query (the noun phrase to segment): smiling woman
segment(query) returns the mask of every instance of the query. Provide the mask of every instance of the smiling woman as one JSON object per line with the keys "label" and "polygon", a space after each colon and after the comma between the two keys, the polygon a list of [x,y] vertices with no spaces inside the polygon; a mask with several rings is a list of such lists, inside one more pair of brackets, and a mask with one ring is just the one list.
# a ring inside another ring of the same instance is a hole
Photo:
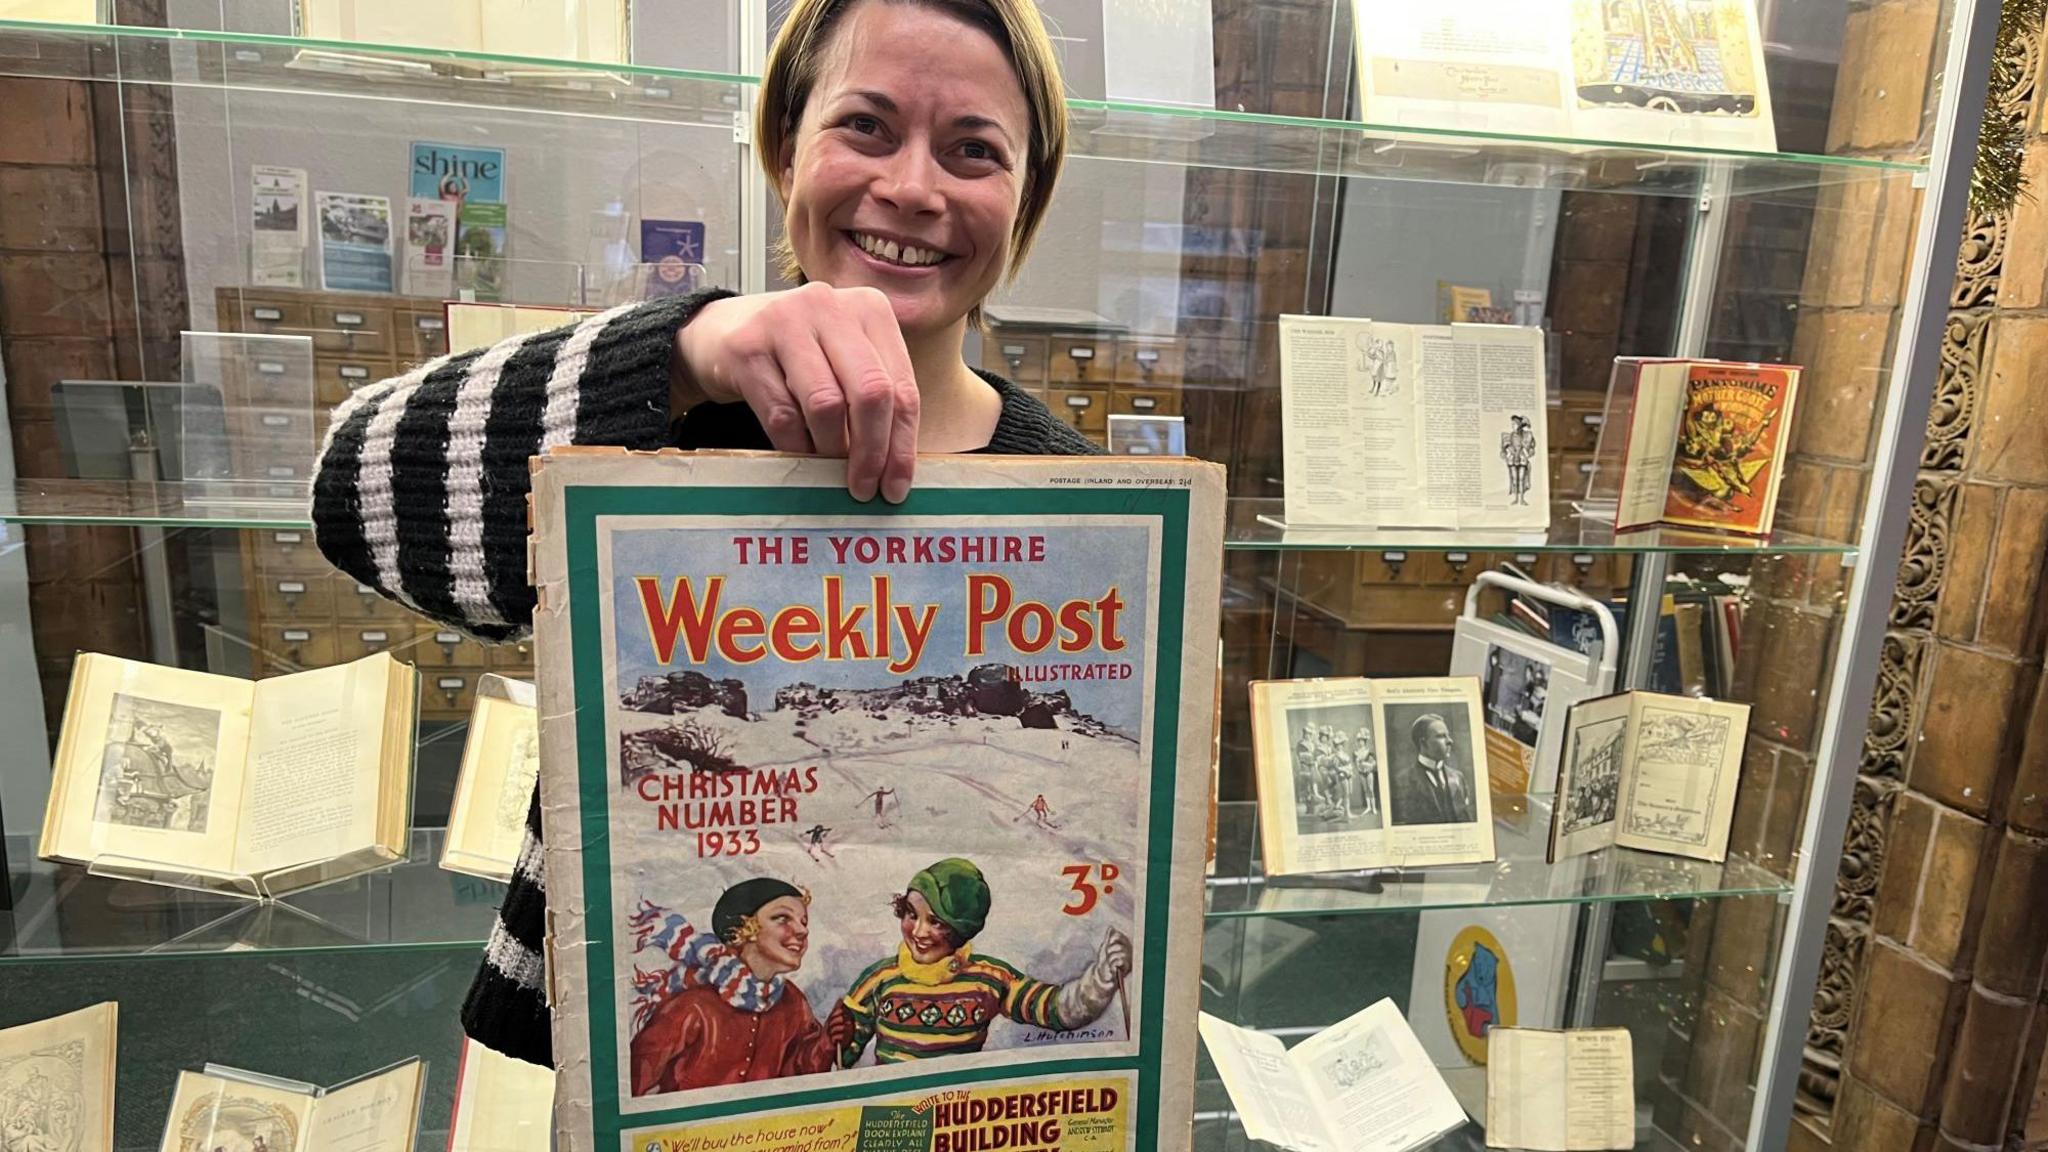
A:
{"label": "smiling woman", "polygon": [[[526,579],[528,458],[561,445],[776,449],[846,458],[848,490],[858,499],[904,499],[919,451],[1070,455],[1098,450],[1011,382],[967,366],[961,344],[985,297],[1017,269],[1045,215],[1066,152],[1064,91],[1040,14],[1030,0],[798,0],[769,52],[757,110],[758,155],[785,207],[785,242],[777,257],[798,289],[740,297],[718,290],[624,306],[572,325],[441,358],[356,392],[334,412],[313,488],[319,547],[337,567],[413,609],[489,641],[509,640],[527,631],[535,599]],[[545,904],[536,808],[529,811],[529,837],[463,1017],[473,1036],[501,1052],[542,1063],[550,1061],[549,1017],[542,989]]]}

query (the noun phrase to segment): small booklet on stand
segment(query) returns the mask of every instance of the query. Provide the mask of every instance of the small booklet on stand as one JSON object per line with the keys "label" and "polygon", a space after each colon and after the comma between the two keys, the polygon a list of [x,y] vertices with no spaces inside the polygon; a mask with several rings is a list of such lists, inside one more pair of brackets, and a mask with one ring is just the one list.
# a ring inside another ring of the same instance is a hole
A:
{"label": "small booklet on stand", "polygon": [[1481,862],[1493,859],[1492,811],[1484,757],[1485,741],[1477,679],[1470,677],[1404,679],[1350,678],[1253,682],[1251,700],[1264,868],[1268,875]]}
{"label": "small booklet on stand", "polygon": [[80,655],[75,663],[39,850],[43,858],[88,865],[98,873],[257,898],[284,895],[402,860],[406,853],[417,694],[415,669],[380,652],[349,664],[252,681],[97,654]]}
{"label": "small booklet on stand", "polygon": [[554,1085],[554,1070],[497,1053],[465,1036],[462,1044],[447,1152],[548,1152],[551,1146]]}
{"label": "small booklet on stand", "polygon": [[0,1110],[0,1125],[4,1125],[4,1145],[9,1152],[47,1150],[62,1152],[112,1152],[114,1145],[114,1105],[118,1005],[105,1002],[62,1015],[0,1030],[0,1102],[10,1106]]}
{"label": "small booklet on stand", "polygon": [[1392,1000],[1384,999],[1288,1049],[1277,1037],[1229,1024],[1204,1012],[1197,1018],[1200,1034],[1248,1137],[1299,1152],[1409,1152],[1464,1126],[1467,1115]]}
{"label": "small booklet on stand", "polygon": [[1490,1031],[1486,1083],[1486,1146],[1535,1152],[1598,1152],[1636,1148],[1632,1041],[1626,1028],[1581,1029],[1556,1031],[1497,1026]]}
{"label": "small booklet on stand", "polygon": [[159,1152],[211,1152],[228,1147],[252,1152],[412,1152],[416,1137],[426,1065],[414,1058],[330,1088],[213,1065],[200,1072],[180,1072]]}
{"label": "small booklet on stand", "polygon": [[1783,475],[1801,369],[1792,366],[1714,361],[1623,358],[1616,360],[1605,435],[1626,437],[1617,452],[1603,444],[1601,470],[1613,459],[1612,478],[1596,475],[1594,489],[1608,488],[1616,502],[1616,531],[1661,524],[1769,536]]}
{"label": "small booklet on stand", "polygon": [[1566,715],[1563,754],[1547,854],[1550,862],[1614,845],[1714,862],[1725,860],[1751,705],[1632,690],[1575,704]]}
{"label": "small booklet on stand", "polygon": [[533,684],[486,673],[478,682],[440,863],[443,869],[508,882],[523,844],[527,816],[538,776],[539,749]]}

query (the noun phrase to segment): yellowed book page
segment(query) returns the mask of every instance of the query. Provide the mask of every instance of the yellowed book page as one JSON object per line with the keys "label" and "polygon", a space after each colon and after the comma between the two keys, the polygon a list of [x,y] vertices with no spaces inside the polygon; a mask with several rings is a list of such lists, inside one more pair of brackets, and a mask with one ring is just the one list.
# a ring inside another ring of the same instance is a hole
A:
{"label": "yellowed book page", "polygon": [[105,857],[220,874],[232,871],[253,686],[244,680],[95,654],[81,655],[60,741],[53,815],[41,855],[86,863]]}
{"label": "yellowed book page", "polygon": [[237,869],[254,876],[368,849],[377,843],[383,734],[389,693],[388,654],[379,654],[347,665],[311,670],[257,684],[244,801],[244,832],[236,853]]}
{"label": "yellowed book page", "polygon": [[482,50],[483,41],[476,0],[447,0],[425,5],[413,0],[300,0],[301,34],[308,38],[439,48],[473,52]]}
{"label": "yellowed book page", "polygon": [[554,1077],[553,1070],[505,1056],[464,1037],[448,1152],[550,1152]]}
{"label": "yellowed book page", "polygon": [[1617,813],[1627,746],[1631,692],[1575,704],[1567,716],[1554,809],[1549,853],[1552,861],[1614,845],[1618,829]]}
{"label": "yellowed book page", "polygon": [[1615,520],[1618,530],[1656,523],[1664,514],[1679,423],[1685,407],[1685,383],[1689,370],[1689,361],[1643,365],[1638,377]]}
{"label": "yellowed book page", "polygon": [[1567,1146],[1567,1074],[1565,1064],[1567,1048],[1564,1032],[1498,1027],[1489,1031],[1486,1073],[1486,1142],[1489,1147],[1560,1151]]}
{"label": "yellowed book page", "polygon": [[1362,678],[1256,682],[1252,686],[1255,758],[1265,872],[1273,875],[1376,867],[1386,863],[1386,835],[1382,804],[1381,737],[1373,706],[1375,682]]}
{"label": "yellowed book page", "polygon": [[1417,498],[1413,327],[1404,325],[1377,325],[1363,318],[1280,316],[1285,514],[1289,525],[1328,526],[1417,523],[1422,510]]}
{"label": "yellowed book page", "polygon": [[526,817],[538,773],[539,755],[536,709],[506,699],[480,697],[471,716],[467,743],[451,808],[442,868],[508,880],[523,844]]}
{"label": "yellowed book page", "polygon": [[1711,147],[1770,153],[1778,149],[1755,0],[1688,0],[1683,5],[1666,0],[1629,4],[1574,0],[1570,5],[1571,132],[1577,138],[1632,142],[1657,147]]}
{"label": "yellowed book page", "polygon": [[1531,5],[1520,0],[1462,0],[1456,5],[1415,4],[1400,0],[1354,0],[1354,23],[1358,50],[1362,119],[1376,125],[1562,137],[1568,134],[1565,7],[1554,3]]}
{"label": "yellowed book page", "polygon": [[1387,824],[1386,865],[1411,867],[1491,861],[1494,857],[1491,793],[1486,772],[1483,715],[1477,676],[1376,680],[1373,684]]}
{"label": "yellowed book page", "polygon": [[1289,1062],[1315,1102],[1315,1111],[1342,1152],[1408,1152],[1466,1124],[1466,1113],[1393,1000],[1383,999],[1305,1040],[1287,1053]]}
{"label": "yellowed book page", "polygon": [[309,1095],[184,1070],[178,1080],[160,1152],[306,1152],[304,1143],[313,1098]]}
{"label": "yellowed book page", "polygon": [[623,34],[626,17],[624,0],[481,0],[483,50],[493,53],[548,58],[565,58],[600,63],[626,63]]}
{"label": "yellowed book page", "polygon": [[0,19],[85,24],[96,23],[98,0],[0,0]]}
{"label": "yellowed book page", "polygon": [[0,1101],[14,1104],[0,1113],[0,1136],[9,1152],[44,1149],[68,1152],[112,1152],[118,1008],[112,1001],[58,1016],[0,1031]]}
{"label": "yellowed book page", "polygon": [[457,352],[488,347],[513,335],[517,309],[508,305],[485,303],[462,303],[450,302],[445,309],[449,348]]}
{"label": "yellowed book page", "polygon": [[1335,1152],[1340,1146],[1326,1128],[1306,1085],[1290,1061],[1284,1044],[1277,1037],[1231,1024],[1204,1012],[1198,1016],[1198,1031],[1248,1137],[1298,1152]]}
{"label": "yellowed book page", "polygon": [[1598,1152],[1635,1147],[1636,1138],[1632,1040],[1626,1028],[1575,1029],[1564,1033],[1566,1044],[1566,1138],[1572,1152]]}
{"label": "yellowed book page", "polygon": [[508,335],[520,335],[540,332],[581,321],[598,313],[594,310],[548,307],[523,307],[512,308],[511,329]]}
{"label": "yellowed book page", "polygon": [[330,1091],[317,1100],[311,1112],[307,1142],[302,1152],[410,1152],[413,1146],[425,1064],[416,1060]]}
{"label": "yellowed book page", "polygon": [[1644,692],[1633,693],[1630,740],[1623,770],[1616,844],[1714,862],[1725,859],[1750,710],[1750,705]]}

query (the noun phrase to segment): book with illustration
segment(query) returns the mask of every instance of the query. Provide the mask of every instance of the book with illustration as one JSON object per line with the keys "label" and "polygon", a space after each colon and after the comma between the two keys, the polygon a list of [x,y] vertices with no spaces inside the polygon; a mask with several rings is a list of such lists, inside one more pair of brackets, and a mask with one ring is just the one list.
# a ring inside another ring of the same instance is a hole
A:
{"label": "book with illustration", "polygon": [[1576,703],[1567,714],[1548,851],[1550,862],[1613,845],[1716,862],[1725,859],[1751,708],[1748,704],[1642,691],[1631,691]]}
{"label": "book with illustration", "polygon": [[209,1064],[201,1071],[180,1071],[159,1152],[220,1152],[228,1147],[256,1152],[414,1152],[427,1067],[421,1060],[414,1058],[332,1087]]}
{"label": "book with illustration", "polygon": [[533,684],[486,672],[478,681],[455,790],[451,802],[440,868],[508,882],[523,845],[528,810],[539,769],[538,725]]}
{"label": "book with illustration", "polygon": [[1626,429],[1618,465],[1615,526],[1618,531],[1659,524],[1768,536],[1771,532],[1788,449],[1801,369],[1792,366],[1714,361],[1623,358],[1617,360],[1610,402],[1627,408],[1611,426]]}
{"label": "book with illustration", "polygon": [[46,859],[89,865],[96,872],[255,897],[282,896],[405,858],[418,678],[413,668],[381,652],[347,664],[254,681],[91,653],[75,660],[38,852]]}
{"label": "book with illustration", "polygon": [[[535,616],[559,1148],[714,1147],[744,1135],[751,1147],[1186,1148],[1190,1131],[1223,533],[1223,469],[1203,462],[1084,458],[923,457],[905,503],[852,500],[844,461],[766,454],[581,449],[544,456],[534,470]],[[699,1042],[712,1031],[754,1038],[746,1046]]]}
{"label": "book with illustration", "polygon": [[0,1029],[0,1133],[9,1152],[113,1152],[118,1005],[112,1000],[46,1019]]}

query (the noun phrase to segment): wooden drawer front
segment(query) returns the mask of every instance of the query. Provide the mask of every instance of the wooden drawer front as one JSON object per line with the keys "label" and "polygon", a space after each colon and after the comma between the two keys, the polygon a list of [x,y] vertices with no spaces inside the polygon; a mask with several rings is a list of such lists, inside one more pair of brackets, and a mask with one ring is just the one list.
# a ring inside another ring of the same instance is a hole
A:
{"label": "wooden drawer front", "polygon": [[312,309],[311,332],[316,352],[332,352],[358,355],[390,353],[394,347],[393,314],[389,308],[343,305],[321,302]]}
{"label": "wooden drawer front", "polygon": [[1118,414],[1149,416],[1177,416],[1182,414],[1182,393],[1176,388],[1132,388],[1119,384],[1112,393],[1111,412]]}
{"label": "wooden drawer front", "polygon": [[1423,554],[1404,550],[1376,550],[1355,553],[1358,582],[1367,585],[1409,585],[1423,583],[1424,567]]}
{"label": "wooden drawer front", "polygon": [[492,645],[485,648],[489,669],[502,675],[529,680],[533,679],[534,657],[531,639],[508,643]]}
{"label": "wooden drawer front", "polygon": [[1153,339],[1126,337],[1119,340],[1115,379],[1118,383],[1149,387],[1173,387],[1183,380],[1182,348],[1178,341],[1168,338]]}
{"label": "wooden drawer front", "polygon": [[241,414],[239,433],[245,446],[257,449],[272,447],[299,457],[309,457],[315,449],[315,420],[312,411],[290,407],[272,407],[258,406],[245,409]]}
{"label": "wooden drawer front", "polygon": [[471,713],[474,704],[477,673],[468,671],[423,670],[420,677],[421,709],[426,713],[452,717],[466,717]]}
{"label": "wooden drawer front", "polygon": [[324,623],[332,619],[335,605],[335,579],[331,576],[307,574],[286,574],[271,575],[266,573],[259,584],[258,599],[266,624],[283,625],[310,621]]}
{"label": "wooden drawer front", "polygon": [[265,530],[255,534],[255,559],[259,574],[284,576],[302,574],[331,578],[333,573],[329,564],[319,552],[311,530],[295,529],[291,530]]}
{"label": "wooden drawer front", "polygon": [[391,376],[391,362],[383,359],[320,356],[315,359],[315,403],[321,410],[329,409],[345,400],[353,391]]}
{"label": "wooden drawer front", "polygon": [[1554,452],[1553,451],[1550,484],[1552,500],[1582,498],[1586,493],[1595,458],[1591,452]]}
{"label": "wooden drawer front", "polygon": [[414,662],[421,668],[465,668],[482,669],[488,666],[488,657],[484,645],[458,632],[427,624],[420,626],[418,633],[419,639],[414,652]]}
{"label": "wooden drawer front", "polygon": [[1047,404],[1056,416],[1084,433],[1102,433],[1107,430],[1108,398],[1106,393],[1094,390],[1054,388],[1048,391]]}
{"label": "wooden drawer front", "polygon": [[1603,589],[1612,586],[1612,571],[1611,556],[1601,553],[1556,553],[1546,556],[1541,574],[1544,580],[1582,589]]}
{"label": "wooden drawer front", "polygon": [[402,312],[395,314],[394,326],[398,337],[398,352],[408,362],[421,362],[449,352],[445,316],[440,310],[429,312]]}
{"label": "wooden drawer front", "polygon": [[311,323],[311,311],[305,302],[300,300],[288,300],[243,294],[232,308],[240,332],[253,334],[306,335]]}
{"label": "wooden drawer front", "polygon": [[262,641],[263,664],[273,674],[283,674],[311,668],[330,667],[336,663],[335,628],[330,624],[268,626],[264,631]]}
{"label": "wooden drawer front", "polygon": [[407,625],[384,622],[352,622],[335,624],[336,645],[340,660],[344,662],[353,661],[378,652],[392,652],[410,661],[416,650],[416,631]]}
{"label": "wooden drawer front", "polygon": [[335,592],[335,618],[340,622],[361,625],[385,625],[405,630],[409,634],[417,628],[418,618],[402,605],[381,595],[369,586],[345,578]]}
{"label": "wooden drawer front", "polygon": [[1116,340],[1108,337],[1075,335],[1065,336],[1049,336],[1048,381],[1054,384],[1107,384],[1115,378]]}
{"label": "wooden drawer front", "polygon": [[983,368],[1003,375],[1025,388],[1042,388],[1047,380],[1047,340],[1041,336],[996,335],[985,335],[983,343]]}
{"label": "wooden drawer front", "polygon": [[305,378],[306,366],[303,358],[272,355],[259,351],[247,360],[241,371],[235,374],[234,395],[231,402],[246,408],[293,408],[308,405],[315,390]]}
{"label": "wooden drawer front", "polygon": [[1591,452],[1597,448],[1604,417],[1601,406],[1568,401],[1564,406],[1549,409],[1550,448],[1554,451],[1580,451]]}

